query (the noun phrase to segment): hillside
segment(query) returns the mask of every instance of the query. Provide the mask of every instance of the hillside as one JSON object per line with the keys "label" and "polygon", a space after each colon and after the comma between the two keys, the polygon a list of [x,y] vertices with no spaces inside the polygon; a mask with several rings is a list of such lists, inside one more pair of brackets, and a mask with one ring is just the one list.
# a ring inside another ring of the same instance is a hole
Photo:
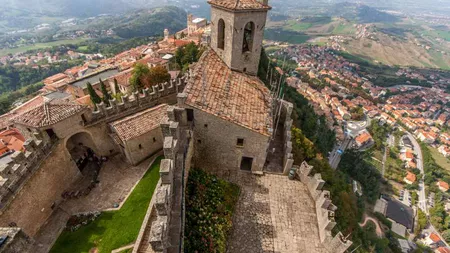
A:
{"label": "hillside", "polygon": [[367,38],[355,39],[351,39],[346,43],[342,45],[346,51],[354,55],[367,59],[380,62],[391,66],[396,65],[435,68],[450,69],[450,56],[444,54],[439,51],[431,49],[428,50],[414,43],[415,37],[410,34],[405,34],[407,39],[403,40],[400,40],[386,34],[379,32],[375,34],[375,40]]}
{"label": "hillside", "polygon": [[172,32],[182,30],[186,25],[187,13],[183,10],[179,8],[171,6],[172,7],[167,7],[155,8],[151,10],[132,11],[133,12],[123,16],[121,19],[117,20],[118,25],[113,29],[119,37],[127,39],[128,38],[148,36],[161,36],[165,28]]}
{"label": "hillside", "polygon": [[361,23],[393,23],[398,21],[397,17],[392,15],[385,12],[380,11],[374,8],[370,7],[366,5],[346,2],[333,5],[327,10],[327,13],[333,16],[338,16],[343,18]]}

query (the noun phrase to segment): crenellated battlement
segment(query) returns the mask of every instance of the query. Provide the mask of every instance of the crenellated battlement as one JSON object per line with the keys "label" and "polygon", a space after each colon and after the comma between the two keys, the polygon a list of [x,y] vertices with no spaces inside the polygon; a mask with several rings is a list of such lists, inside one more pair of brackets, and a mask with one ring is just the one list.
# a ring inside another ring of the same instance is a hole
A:
{"label": "crenellated battlement", "polygon": [[[191,127],[187,120],[187,113],[185,109],[173,106],[168,108],[166,120],[161,123],[161,130],[164,137],[163,150],[165,158],[161,161],[160,168],[160,180],[154,194],[153,205],[148,212],[154,210],[152,215],[148,215],[149,219],[146,226],[141,232],[142,235],[135,245],[133,252],[139,252],[150,247],[149,252],[166,252],[172,249],[177,250],[181,248],[183,243],[184,219],[184,193],[185,181],[189,171],[187,167],[189,166],[193,147],[190,141],[191,133]],[[142,238],[142,237],[148,234],[148,238]],[[144,231],[149,228],[149,233]],[[143,243],[147,241],[150,245]]]}
{"label": "crenellated battlement", "polygon": [[189,79],[189,75],[188,73],[180,78],[174,79],[169,82],[155,85],[150,88],[143,89],[142,92],[135,92],[130,95],[125,95],[121,97],[120,101],[116,100],[115,98],[109,101],[109,106],[103,103],[97,104],[95,109],[92,112],[91,118],[85,124],[90,125],[97,123],[102,120],[112,120],[124,117],[128,115],[153,106],[163,103],[172,104],[176,103],[176,97],[178,92],[182,92]]}
{"label": "crenellated battlement", "polygon": [[293,122],[291,118],[292,113],[293,109],[293,104],[289,102],[282,100],[280,101],[281,111],[281,119],[284,119],[283,122],[279,122],[283,125],[283,138],[284,148],[283,167],[283,171],[285,175],[287,175],[292,167],[294,163],[294,161],[292,151],[292,134],[291,130]]}
{"label": "crenellated battlement", "polygon": [[315,202],[316,212],[318,222],[319,234],[320,239],[325,248],[331,253],[343,253],[352,245],[351,241],[346,239],[340,232],[335,236],[333,238],[331,231],[336,226],[335,216],[336,206],[332,204],[331,195],[329,191],[322,189],[325,183],[320,174],[315,174],[310,176],[313,166],[310,166],[305,160],[300,167],[295,165],[297,174],[302,182],[306,185],[312,198]]}
{"label": "crenellated battlement", "polygon": [[37,140],[29,139],[24,144],[25,151],[17,151],[11,155],[11,161],[5,164],[0,165],[0,211],[4,210],[14,198],[15,196],[39,167],[42,162],[48,154],[51,147],[51,143],[45,143],[40,138],[39,134],[35,134]]}

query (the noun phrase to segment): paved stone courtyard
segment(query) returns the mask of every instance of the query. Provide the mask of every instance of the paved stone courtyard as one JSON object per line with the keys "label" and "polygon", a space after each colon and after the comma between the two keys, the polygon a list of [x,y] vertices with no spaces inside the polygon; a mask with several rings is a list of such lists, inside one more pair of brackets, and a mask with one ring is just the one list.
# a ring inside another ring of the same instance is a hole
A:
{"label": "paved stone courtyard", "polygon": [[[144,174],[153,160],[155,156],[146,160],[140,164],[134,167],[126,163],[124,157],[120,155],[116,155],[102,166],[98,179],[100,181],[94,189],[87,196],[76,199],[71,199],[66,201],[59,206],[38,233],[35,239],[35,253],[47,252],[62,230],[71,215],[83,212],[99,211],[112,208],[116,204],[121,204],[127,197],[133,188]],[[73,190],[77,188],[77,184],[85,184],[81,179],[69,188]]]}
{"label": "paved stone courtyard", "polygon": [[269,174],[262,176],[256,176],[252,174],[244,172],[239,172],[235,173],[225,173],[219,176],[241,186],[241,194],[233,220],[233,230],[228,242],[228,253],[235,253],[249,252],[256,253],[264,253],[275,252],[277,253],[292,252],[319,253],[326,252],[320,243],[317,224],[317,220],[313,201],[310,197],[305,186],[300,181],[291,181],[285,176]]}

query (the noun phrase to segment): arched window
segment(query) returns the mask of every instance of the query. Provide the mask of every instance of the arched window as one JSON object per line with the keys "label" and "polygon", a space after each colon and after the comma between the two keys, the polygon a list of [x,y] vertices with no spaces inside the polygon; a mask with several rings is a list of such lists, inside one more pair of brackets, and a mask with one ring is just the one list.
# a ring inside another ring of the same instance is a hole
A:
{"label": "arched window", "polygon": [[253,22],[250,22],[245,25],[244,31],[243,46],[242,51],[245,52],[252,51],[255,26]]}
{"label": "arched window", "polygon": [[221,49],[224,49],[225,45],[225,23],[223,19],[220,19],[218,23],[218,34],[217,43],[217,47]]}

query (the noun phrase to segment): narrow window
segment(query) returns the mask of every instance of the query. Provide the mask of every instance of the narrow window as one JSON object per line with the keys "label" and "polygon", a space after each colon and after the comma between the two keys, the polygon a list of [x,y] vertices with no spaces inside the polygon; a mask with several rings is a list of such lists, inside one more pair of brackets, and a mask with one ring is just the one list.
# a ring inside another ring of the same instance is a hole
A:
{"label": "narrow window", "polygon": [[254,23],[252,22],[248,22],[250,23],[247,23],[244,29],[243,47],[242,49],[243,53],[246,52],[251,52],[252,50],[253,43],[254,29]]}
{"label": "narrow window", "polygon": [[220,49],[224,49],[225,45],[225,23],[223,19],[220,19],[218,23],[218,30],[217,47]]}
{"label": "narrow window", "polygon": [[239,147],[243,147],[244,145],[244,139],[242,138],[238,138],[237,140],[237,144],[235,144]]}
{"label": "narrow window", "polygon": [[153,138],[153,142],[156,142],[156,138]]}
{"label": "narrow window", "polygon": [[140,143],[139,145],[139,149],[142,149],[142,145]]}
{"label": "narrow window", "polygon": [[201,140],[199,140],[201,139],[197,140],[198,144],[201,144]]}
{"label": "narrow window", "polygon": [[207,128],[208,128],[208,124],[204,124],[204,127]]}
{"label": "narrow window", "polygon": [[194,113],[193,109],[186,109],[187,115],[187,120],[190,122],[194,121]]}
{"label": "narrow window", "polygon": [[83,123],[86,123],[87,121],[84,114],[81,115],[81,116]]}

